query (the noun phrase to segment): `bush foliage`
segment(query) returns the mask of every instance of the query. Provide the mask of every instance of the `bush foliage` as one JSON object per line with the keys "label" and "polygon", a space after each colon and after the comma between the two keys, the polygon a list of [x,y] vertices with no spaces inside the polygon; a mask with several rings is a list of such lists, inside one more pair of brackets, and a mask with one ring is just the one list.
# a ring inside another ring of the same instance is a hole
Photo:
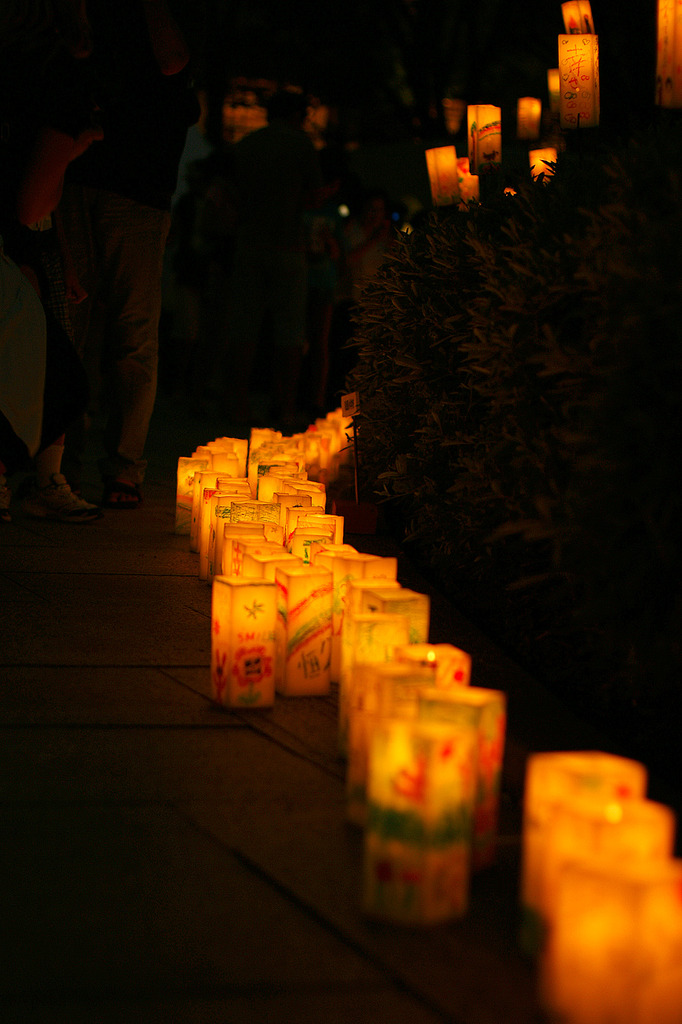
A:
{"label": "bush foliage", "polygon": [[358,360],[348,385],[360,393],[361,473],[386,504],[388,520],[424,565],[430,566],[440,585],[557,689],[613,720],[637,707],[639,728],[647,732],[670,700],[679,700],[682,622],[681,478],[682,404],[682,136],[670,124],[644,133],[611,152],[562,153],[553,179],[521,184],[514,196],[491,190],[481,205],[433,210],[410,235],[403,235],[356,309],[353,340]]}

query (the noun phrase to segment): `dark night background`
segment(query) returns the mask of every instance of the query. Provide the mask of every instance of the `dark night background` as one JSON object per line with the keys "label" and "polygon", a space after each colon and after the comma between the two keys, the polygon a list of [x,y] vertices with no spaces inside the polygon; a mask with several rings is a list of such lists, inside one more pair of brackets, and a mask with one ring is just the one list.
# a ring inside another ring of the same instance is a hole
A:
{"label": "dark night background", "polygon": [[[430,139],[442,134],[440,102],[444,96],[499,105],[513,112],[518,96],[535,95],[547,102],[546,71],[557,64],[557,35],[564,31],[560,0],[540,0],[536,4],[490,0],[382,0],[339,0],[274,2],[270,0],[174,0],[175,10],[195,36],[200,79],[216,102],[233,77],[264,78],[297,85],[339,111],[339,118],[351,120],[359,141],[394,141],[406,138]],[[647,121],[653,112],[656,0],[629,0],[627,6],[614,0],[593,0],[592,14],[599,39],[603,129],[623,133]]]}

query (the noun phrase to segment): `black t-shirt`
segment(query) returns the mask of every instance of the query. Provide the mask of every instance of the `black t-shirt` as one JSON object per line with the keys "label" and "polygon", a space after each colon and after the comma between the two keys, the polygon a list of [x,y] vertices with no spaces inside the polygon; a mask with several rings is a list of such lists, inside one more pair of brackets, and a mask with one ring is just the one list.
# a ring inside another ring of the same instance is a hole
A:
{"label": "black t-shirt", "polygon": [[93,146],[68,169],[67,180],[111,191],[146,205],[167,210],[176,187],[178,167],[188,128],[198,120],[200,109],[187,69],[173,76],[163,75],[155,60],[141,3],[137,0],[89,0],[88,13],[94,36],[93,54],[88,60],[97,88],[98,116],[104,132],[104,139]]}

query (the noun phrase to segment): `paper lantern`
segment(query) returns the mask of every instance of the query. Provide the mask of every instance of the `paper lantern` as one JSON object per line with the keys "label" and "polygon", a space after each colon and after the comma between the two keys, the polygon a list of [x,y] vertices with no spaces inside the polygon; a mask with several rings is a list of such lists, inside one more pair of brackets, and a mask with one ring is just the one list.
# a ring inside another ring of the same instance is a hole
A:
{"label": "paper lantern", "polygon": [[217,473],[223,474],[230,477],[236,478],[240,476],[240,461],[238,456],[235,452],[222,450],[213,451],[211,468]]}
{"label": "paper lantern", "polygon": [[280,505],[280,523],[286,537],[286,520],[287,512],[290,507],[311,508],[311,499],[309,494],[301,494],[296,492],[288,493],[278,491],[273,493],[272,501]]}
{"label": "paper lantern", "polygon": [[199,556],[198,567],[198,575],[200,580],[207,580],[208,574],[208,547],[209,537],[212,526],[212,514],[215,509],[215,496],[217,492],[216,487],[203,487],[201,491],[199,521],[199,528],[198,551]]}
{"label": "paper lantern", "polygon": [[279,551],[273,550],[265,550],[258,548],[246,547],[243,552],[241,576],[263,578],[275,581],[277,568],[282,567],[299,566],[303,564],[300,558],[281,549]]}
{"label": "paper lantern", "polygon": [[527,140],[538,139],[540,132],[540,124],[542,109],[542,103],[540,99],[535,97],[520,97],[517,101],[517,138]]}
{"label": "paper lantern", "polygon": [[561,4],[563,20],[566,34],[592,34],[594,31],[594,25],[592,17],[591,4],[586,0],[568,0]]}
{"label": "paper lantern", "polygon": [[220,560],[216,553],[216,565],[220,567],[220,575],[241,575],[241,548],[236,556],[233,551],[233,542],[241,537],[248,536],[259,538],[261,542],[265,543],[264,524],[260,523],[233,523],[227,520],[222,529],[222,542],[216,548],[221,547]]}
{"label": "paper lantern", "polygon": [[[237,489],[240,479],[233,480],[229,489],[223,489],[227,486],[225,478],[218,477],[218,486],[211,509],[211,528],[208,541],[208,569],[207,578],[210,583],[215,575],[224,574],[222,556],[226,524],[231,523],[231,507],[233,498],[241,492]],[[263,528],[257,531],[259,535],[264,536]]]}
{"label": "paper lantern", "polygon": [[485,174],[497,169],[501,166],[501,107],[485,104],[467,106],[468,140],[468,155],[471,174],[479,175]]}
{"label": "paper lantern", "polygon": [[428,688],[419,695],[419,715],[426,720],[446,721],[464,730],[473,730],[476,737],[476,788],[472,845],[472,866],[475,871],[493,865],[495,859],[502,769],[506,728],[506,696],[502,691],[484,688],[455,686],[449,689]]}
{"label": "paper lantern", "polygon": [[363,852],[363,910],[370,916],[408,925],[431,925],[462,917],[468,908],[472,806],[474,789],[473,742],[467,743],[455,736],[450,726],[433,723],[384,719],[376,727],[372,735],[368,781],[368,810]]}
{"label": "paper lantern", "polygon": [[325,568],[304,565],[277,568],[275,574],[277,593],[277,613],[276,636],[277,642],[276,691],[288,696],[329,694],[330,688],[332,612],[332,573]]}
{"label": "paper lantern", "polygon": [[432,682],[430,669],[417,664],[406,662],[399,663],[393,660],[385,663],[361,664],[355,667],[352,691],[348,709],[346,788],[346,813],[348,820],[362,827],[366,822],[366,807],[369,749],[373,732],[380,719],[385,717],[416,718],[419,704],[419,693]]}
{"label": "paper lantern", "polygon": [[554,147],[546,147],[538,149],[533,149],[529,151],[529,160],[531,175],[534,181],[542,174],[545,182],[554,174],[557,157],[557,149]]}
{"label": "paper lantern", "polygon": [[360,611],[365,612],[373,612],[403,614],[408,616],[410,620],[410,643],[424,643],[428,641],[430,618],[430,596],[404,587],[385,586],[377,584],[376,587],[360,591]]}
{"label": "paper lantern", "polygon": [[208,459],[189,457],[179,457],[177,464],[176,504],[175,521],[175,534],[189,535],[190,531],[192,515],[192,504],[195,474],[207,470],[209,465]]}
{"label": "paper lantern", "polygon": [[276,587],[272,581],[216,576],[212,585],[212,645],[211,674],[213,699],[224,707],[269,707],[274,703],[275,685],[274,675],[275,654]]}
{"label": "paper lantern", "polygon": [[574,862],[589,863],[595,860],[630,863],[669,860],[673,852],[675,836],[675,816],[669,807],[649,800],[630,798],[626,800],[583,798],[554,809],[551,821],[545,827],[541,898],[544,933],[543,956],[549,957],[543,968],[542,1002],[548,1009],[555,1004],[554,962],[549,950],[558,919],[562,878],[567,866]]}
{"label": "paper lantern", "polygon": [[551,821],[555,808],[581,797],[604,800],[644,797],[647,784],[647,773],[645,767],[637,761],[597,751],[577,752],[544,752],[531,755],[527,763],[524,793],[521,888],[522,918],[521,945],[528,954],[535,955],[541,950],[544,939],[543,899],[545,851],[548,825]]}
{"label": "paper lantern", "polygon": [[453,645],[444,643],[439,644],[415,643],[396,648],[394,656],[396,661],[407,661],[414,662],[431,670],[433,686],[447,689],[454,685],[469,686],[471,679],[471,656],[467,653]]}
{"label": "paper lantern", "polygon": [[549,993],[558,1018],[568,1024],[679,1024],[682,1017],[682,861],[678,859],[631,862],[609,858],[570,862],[563,871],[559,888],[556,921],[540,975],[540,990]]}
{"label": "paper lantern", "polygon": [[200,528],[202,509],[203,490],[207,487],[216,488],[216,474],[210,470],[195,472],[192,490],[192,506],[190,520],[189,545],[190,551],[198,553],[199,549]]}
{"label": "paper lantern", "polygon": [[657,45],[656,68],[656,88],[655,103],[661,107],[677,109],[682,108],[682,7],[673,0],[657,0]]}
{"label": "paper lantern", "polygon": [[342,652],[339,694],[338,723],[339,753],[343,756],[347,755],[349,717],[352,704],[356,701],[355,688],[361,684],[357,666],[392,661],[396,647],[409,643],[410,624],[407,615],[374,613],[365,614],[351,613],[347,606],[342,635]]}
{"label": "paper lantern", "polygon": [[425,153],[431,192],[432,202],[435,207],[456,204],[459,200],[459,183],[458,178],[457,155],[455,147],[451,145],[427,149]]}
{"label": "paper lantern", "polygon": [[600,116],[599,63],[598,36],[589,34],[577,35],[562,35],[558,36],[558,55],[560,82],[560,101],[559,106],[560,126],[565,129],[598,126]]}
{"label": "paper lantern", "polygon": [[332,542],[336,545],[343,544],[344,534],[344,518],[341,514],[312,513],[307,516],[305,514],[298,516],[296,529],[309,526],[315,529],[332,529]]}
{"label": "paper lantern", "polygon": [[297,556],[306,564],[310,564],[310,548],[313,543],[321,541],[325,543],[333,543],[333,527],[316,529],[312,526],[297,526],[291,535],[289,539],[288,551]]}
{"label": "paper lantern", "polygon": [[340,682],[341,668],[342,632],[348,597],[348,588],[353,581],[364,578],[365,574],[383,571],[390,573],[394,568],[397,573],[397,565],[387,564],[382,560],[357,551],[352,545],[312,545],[311,550],[312,564],[321,564],[332,572],[333,591],[332,645],[331,681]]}
{"label": "paper lantern", "polygon": [[469,160],[468,156],[458,159],[458,166],[460,201],[464,207],[470,202],[474,201],[478,202],[480,197],[479,179],[478,175],[471,173]]}
{"label": "paper lantern", "polygon": [[273,554],[280,555],[285,553],[281,545],[256,536],[248,535],[243,535],[231,538],[231,571],[236,576],[245,575],[244,561],[247,553],[256,554]]}
{"label": "paper lantern", "polygon": [[558,114],[560,101],[560,77],[558,68],[547,69],[547,82],[549,107],[552,114]]}

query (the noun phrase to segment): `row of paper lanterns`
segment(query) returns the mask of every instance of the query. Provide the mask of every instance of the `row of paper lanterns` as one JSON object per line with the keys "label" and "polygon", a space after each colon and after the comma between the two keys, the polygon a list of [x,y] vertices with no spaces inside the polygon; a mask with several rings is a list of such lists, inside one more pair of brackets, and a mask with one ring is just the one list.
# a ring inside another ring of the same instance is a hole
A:
{"label": "row of paper lanterns", "polygon": [[[304,434],[286,438],[274,431],[252,431],[249,441],[221,438],[178,460],[176,532],[188,534],[190,549],[198,555],[198,576],[212,585],[211,634],[211,685],[214,701],[225,708],[268,708],[278,697],[325,696],[339,686],[338,749],[346,764],[347,818],[364,829],[363,907],[367,913],[394,922],[426,925],[457,918],[466,912],[471,871],[490,865],[494,857],[507,702],[503,691],[470,687],[471,657],[452,644],[429,644],[430,597],[400,585],[396,557],[365,554],[344,541],[344,517],[327,511],[326,481],[332,478],[349,424],[336,412]],[[311,454],[311,438],[326,431],[331,435],[324,475],[319,472],[319,449]]]}
{"label": "row of paper lanterns", "polygon": [[[471,657],[453,644],[430,644],[430,598],[397,582],[397,558],[363,553],[343,540],[343,517],[327,511],[326,484],[338,469],[349,424],[338,411],[302,435],[286,438],[274,431],[252,430],[250,440],[219,438],[178,461],[176,532],[189,535],[190,549],[199,555],[199,577],[211,584],[211,684],[214,701],[225,708],[268,708],[277,697],[326,696],[338,684],[338,749],[346,764],[346,815],[363,830],[362,907],[368,915],[403,925],[431,925],[460,918],[467,912],[471,874],[494,863],[506,724],[506,693],[471,685]],[[573,1024],[682,1024],[682,861],[674,858],[675,818],[671,809],[646,798],[647,772],[641,763],[597,751],[532,754],[527,765],[522,842],[520,945],[537,960],[540,1001],[550,1018]]]}

